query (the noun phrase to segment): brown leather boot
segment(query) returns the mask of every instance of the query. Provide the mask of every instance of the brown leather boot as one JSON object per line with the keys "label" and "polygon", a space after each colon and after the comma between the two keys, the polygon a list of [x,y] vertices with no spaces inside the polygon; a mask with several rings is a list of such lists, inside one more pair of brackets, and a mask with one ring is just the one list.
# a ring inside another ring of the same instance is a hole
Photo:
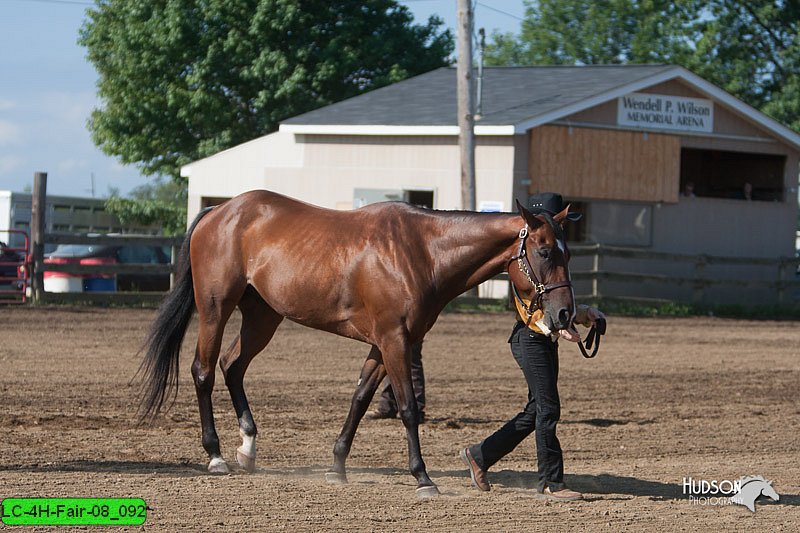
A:
{"label": "brown leather boot", "polygon": [[374,410],[370,411],[365,414],[364,418],[369,420],[388,419],[393,419],[397,417],[397,412],[390,412],[382,411],[378,409]]}
{"label": "brown leather boot", "polygon": [[487,476],[487,472],[483,470],[477,465],[468,448],[465,448],[459,452],[460,457],[469,470],[472,483],[475,487],[482,491],[491,491],[491,486],[488,481]]}
{"label": "brown leather boot", "polygon": [[581,493],[566,488],[553,491],[550,487],[546,487],[540,494],[539,492],[539,497],[554,501],[574,501],[583,499],[583,495]]}

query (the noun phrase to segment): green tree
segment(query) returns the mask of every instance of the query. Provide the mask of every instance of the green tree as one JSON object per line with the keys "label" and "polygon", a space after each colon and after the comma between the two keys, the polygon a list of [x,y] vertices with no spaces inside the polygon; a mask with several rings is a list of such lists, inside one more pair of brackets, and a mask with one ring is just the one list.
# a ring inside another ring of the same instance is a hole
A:
{"label": "green tree", "polygon": [[138,187],[132,190],[128,198],[123,198],[114,193],[106,202],[107,211],[117,216],[123,224],[136,223],[149,225],[154,224],[161,224],[165,235],[181,235],[186,231],[187,204],[187,190],[185,185],[173,180],[168,181],[157,177],[153,182]]}
{"label": "green tree", "polygon": [[686,35],[696,17],[698,3],[692,0],[608,0],[601,2],[582,0],[525,0],[526,14],[519,35],[495,32],[486,52],[487,65],[536,65],[648,63],[681,62],[692,53],[690,42]]}
{"label": "green tree", "polygon": [[701,36],[696,45],[697,52],[689,67],[704,77],[795,130],[800,132],[800,36],[800,0],[715,0],[706,5],[708,18],[700,23]]}
{"label": "green tree", "polygon": [[125,0],[98,0],[80,31],[79,41],[99,74],[98,93],[103,106],[93,112],[89,124],[94,141],[105,153],[118,157],[124,163],[138,165],[145,174],[162,174],[178,180],[181,165],[275,130],[280,120],[446,64],[453,47],[452,35],[435,16],[422,25],[414,24],[410,11],[393,0],[150,0],[142,3]]}

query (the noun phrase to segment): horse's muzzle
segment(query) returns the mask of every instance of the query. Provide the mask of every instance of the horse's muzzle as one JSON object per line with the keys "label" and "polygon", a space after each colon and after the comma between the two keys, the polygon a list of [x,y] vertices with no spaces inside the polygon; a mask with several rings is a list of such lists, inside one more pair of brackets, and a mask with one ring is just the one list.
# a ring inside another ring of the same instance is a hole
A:
{"label": "horse's muzzle", "polygon": [[563,307],[554,312],[547,310],[544,315],[544,324],[553,332],[570,328],[571,322],[572,314],[569,308]]}

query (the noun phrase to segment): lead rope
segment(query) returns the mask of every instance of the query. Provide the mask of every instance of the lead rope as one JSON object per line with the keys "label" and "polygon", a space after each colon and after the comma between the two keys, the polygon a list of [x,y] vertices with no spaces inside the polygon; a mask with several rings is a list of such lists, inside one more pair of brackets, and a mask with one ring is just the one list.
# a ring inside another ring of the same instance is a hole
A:
{"label": "lead rope", "polygon": [[[585,348],[581,341],[577,343],[582,354],[586,358],[592,358],[596,356],[599,348],[601,336],[600,334],[597,334],[596,327],[592,326],[589,331],[586,338],[585,343],[586,347]],[[595,342],[594,347],[590,355],[587,351],[587,349],[592,349],[592,343]]]}

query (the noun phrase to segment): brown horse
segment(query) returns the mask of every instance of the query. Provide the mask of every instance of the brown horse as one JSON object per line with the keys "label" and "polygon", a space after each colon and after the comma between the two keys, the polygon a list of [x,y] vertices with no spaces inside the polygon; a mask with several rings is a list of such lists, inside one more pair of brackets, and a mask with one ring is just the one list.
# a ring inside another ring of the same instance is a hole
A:
{"label": "brown horse", "polygon": [[448,212],[423,209],[396,202],[374,204],[351,212],[322,209],[269,191],[250,191],[199,214],[189,230],[180,254],[177,284],[162,304],[150,333],[144,362],[144,414],[156,414],[177,384],[179,350],[195,306],[199,316],[199,334],[192,370],[201,417],[203,446],[210,458],[209,472],[228,472],[215,429],[211,398],[224,327],[237,305],[243,318],[239,335],[219,363],[236,412],[243,441],[236,454],[240,466],[254,471],[256,427],[243,389],[243,378],[250,361],[266,347],[284,317],[301,324],[365,342],[373,346],[363,366],[347,419],[334,447],[334,465],[325,478],[332,483],[346,483],[345,464],[358,425],[382,379],[388,374],[407,433],[410,470],[417,480],[419,497],[435,496],[439,491],[428,476],[420,451],[417,408],[410,377],[410,345],[421,341],[447,303],[467,290],[506,270],[519,295],[542,306],[545,324],[553,331],[569,328],[575,314],[574,296],[569,279],[568,254],[561,227],[569,208],[552,218],[545,213],[535,215],[517,203],[519,214]]}

